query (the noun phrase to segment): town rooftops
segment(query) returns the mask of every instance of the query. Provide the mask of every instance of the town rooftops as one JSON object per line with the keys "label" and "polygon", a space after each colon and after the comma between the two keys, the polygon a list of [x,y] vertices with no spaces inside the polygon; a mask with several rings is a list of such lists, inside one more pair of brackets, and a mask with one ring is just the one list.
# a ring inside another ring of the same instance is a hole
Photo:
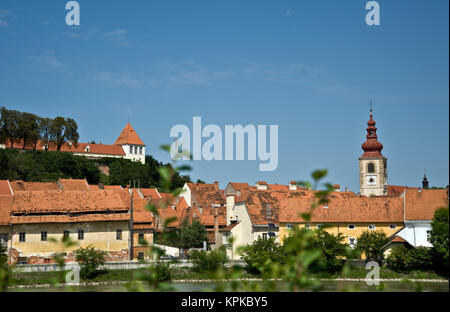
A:
{"label": "town rooftops", "polygon": [[138,145],[145,146],[145,145],[139,137],[135,130],[134,130],[130,124],[131,123],[127,123],[127,124],[123,130],[114,144],[117,145]]}
{"label": "town rooftops", "polygon": [[192,207],[210,208],[215,207],[219,205],[225,205],[224,191],[219,189],[218,181],[217,183],[208,184],[202,183],[187,183],[187,185],[191,191],[192,197],[192,204],[191,202]]}
{"label": "town rooftops", "polygon": [[57,183],[61,190],[68,191],[86,191],[90,190],[90,188],[86,180],[87,179],[59,179]]}

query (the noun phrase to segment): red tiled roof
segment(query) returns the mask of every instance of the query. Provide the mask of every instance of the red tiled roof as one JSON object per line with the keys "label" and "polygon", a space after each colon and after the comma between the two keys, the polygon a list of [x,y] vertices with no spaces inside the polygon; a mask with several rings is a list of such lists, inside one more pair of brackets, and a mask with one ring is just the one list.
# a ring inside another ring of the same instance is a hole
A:
{"label": "red tiled roof", "polygon": [[[403,222],[403,199],[399,197],[371,197],[359,196],[352,192],[336,192],[329,195],[329,199],[328,208],[320,207],[316,208],[312,214],[311,222],[337,223],[338,222],[359,222],[363,223],[370,222]],[[280,205],[280,222],[305,222],[301,216],[302,213],[306,213],[311,211],[310,207],[314,199],[314,191],[304,191],[296,193],[295,197],[293,192],[281,200]]]}
{"label": "red tiled roof", "polygon": [[135,131],[130,124],[131,123],[127,123],[127,124],[123,130],[114,144],[117,145],[124,145],[128,144],[135,145],[140,145],[145,146],[145,145],[139,137]]}
{"label": "red tiled roof", "polygon": [[[95,144],[87,143],[83,143],[79,142],[76,147],[74,144],[70,144],[66,141],[61,147],[60,151],[64,152],[81,153],[88,155],[91,154],[99,154],[120,156],[124,156],[126,155],[122,147],[118,145]],[[14,141],[12,148],[17,149],[22,149],[23,147],[22,139],[18,139]],[[43,142],[40,140],[38,140],[36,146],[36,151],[43,151],[45,150]],[[58,149],[54,143],[50,143],[48,150],[52,151],[56,151]],[[28,143],[25,147],[26,150],[34,150],[35,146]],[[8,139],[7,149],[11,147]],[[89,145],[89,152],[86,150]]]}
{"label": "red tiled roof", "polygon": [[7,180],[0,180],[0,196],[7,195],[11,195],[12,193],[9,181]]}
{"label": "red tiled roof", "polygon": [[403,243],[407,243],[407,241],[401,237],[397,235],[395,235],[391,240],[391,242]]}
{"label": "red tiled roof", "polygon": [[212,183],[213,184],[199,183],[186,183],[191,191],[192,198],[192,202],[191,206],[200,207],[204,210],[207,209],[211,209],[217,205],[225,205],[224,191],[219,189],[218,184]]}
{"label": "red tiled roof", "polygon": [[109,191],[104,190],[95,192],[77,191],[25,191],[15,192],[12,203],[11,211],[16,214],[27,213],[27,214],[46,213],[84,213],[107,212],[128,211],[129,208],[126,202],[125,203],[116,191]]}
{"label": "red tiled roof", "polygon": [[11,186],[14,192],[19,191],[37,191],[54,190],[58,190],[60,189],[57,184],[56,182],[25,182],[21,180],[17,180],[15,181],[11,181]]}
{"label": "red tiled roof", "polygon": [[405,189],[417,190],[420,189],[416,187],[400,186],[392,185],[388,185],[387,188],[387,194],[390,195],[399,196],[397,195],[402,195]]}
{"label": "red tiled roof", "polygon": [[93,191],[100,190],[100,187],[97,185],[90,185],[88,186],[90,191]]}
{"label": "red tiled roof", "polygon": [[161,196],[157,189],[155,188],[140,188],[140,190],[144,197],[161,198]]}
{"label": "red tiled roof", "polygon": [[86,180],[87,179],[59,179],[58,182],[57,182],[61,189],[65,191],[88,191],[91,189],[90,188]]}
{"label": "red tiled roof", "polygon": [[0,198],[0,225],[9,225],[10,219],[10,210],[12,205],[12,201],[13,195],[2,195]]}
{"label": "red tiled roof", "polygon": [[121,190],[123,189],[121,185],[104,185],[104,189],[107,190]]}
{"label": "red tiled roof", "polygon": [[432,220],[435,212],[438,208],[444,207],[448,205],[448,195],[447,190],[443,189],[426,189],[421,191],[417,190],[407,189],[405,192],[405,218],[407,221],[422,220]]}

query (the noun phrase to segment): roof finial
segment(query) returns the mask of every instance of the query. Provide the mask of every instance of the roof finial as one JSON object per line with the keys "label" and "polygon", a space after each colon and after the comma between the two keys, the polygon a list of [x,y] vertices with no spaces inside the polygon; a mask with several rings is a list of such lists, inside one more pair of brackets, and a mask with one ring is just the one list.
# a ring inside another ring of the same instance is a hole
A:
{"label": "roof finial", "polygon": [[372,117],[372,113],[373,109],[372,110],[373,105],[372,98],[370,100],[370,117]]}

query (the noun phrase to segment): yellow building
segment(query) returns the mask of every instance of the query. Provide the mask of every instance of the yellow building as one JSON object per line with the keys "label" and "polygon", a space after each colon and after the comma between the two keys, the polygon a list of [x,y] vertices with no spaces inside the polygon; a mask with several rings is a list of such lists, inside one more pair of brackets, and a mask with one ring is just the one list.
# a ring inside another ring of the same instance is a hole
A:
{"label": "yellow building", "polygon": [[[385,232],[388,237],[391,236],[403,228],[404,224],[403,215],[403,198],[396,196],[388,196],[370,197],[360,196],[352,192],[333,192],[329,197],[329,204],[317,207],[312,213],[310,208],[314,199],[314,192],[309,191],[295,196],[288,196],[280,201],[279,232],[280,244],[294,226],[305,227],[315,229],[323,227],[326,231],[335,235],[340,233],[345,237],[345,242],[352,246],[356,244],[358,238],[364,231],[381,230]],[[311,218],[310,222],[306,222],[300,215],[311,211]]]}
{"label": "yellow building", "polygon": [[[133,205],[133,242],[130,233],[130,222],[131,198],[128,190],[62,190],[48,189],[40,184],[40,190],[15,190],[11,188],[8,194],[6,186],[0,196],[0,236],[2,243],[8,247],[9,263],[42,263],[53,262],[53,256],[57,253],[66,253],[66,261],[73,261],[73,252],[76,248],[91,245],[95,248],[107,252],[107,261],[124,261],[130,259],[130,248],[133,247],[133,258],[144,258],[148,251],[148,247],[141,244],[144,239],[150,245],[153,241],[153,220],[149,211],[144,208],[148,200],[134,192]],[[62,237],[69,237],[76,245],[69,248],[64,247],[62,243]],[[35,188],[31,183],[25,189]]]}

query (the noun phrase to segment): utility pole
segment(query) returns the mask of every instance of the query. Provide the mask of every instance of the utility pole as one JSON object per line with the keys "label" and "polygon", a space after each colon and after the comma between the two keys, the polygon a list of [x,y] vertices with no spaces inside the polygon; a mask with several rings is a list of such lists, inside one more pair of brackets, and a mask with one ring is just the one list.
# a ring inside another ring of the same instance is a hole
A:
{"label": "utility pole", "polygon": [[131,180],[130,182],[130,187],[129,191],[130,195],[130,225],[129,223],[130,231],[130,260],[132,261],[134,258],[134,253],[133,248],[134,244],[134,240],[133,221],[133,190],[131,187]]}

